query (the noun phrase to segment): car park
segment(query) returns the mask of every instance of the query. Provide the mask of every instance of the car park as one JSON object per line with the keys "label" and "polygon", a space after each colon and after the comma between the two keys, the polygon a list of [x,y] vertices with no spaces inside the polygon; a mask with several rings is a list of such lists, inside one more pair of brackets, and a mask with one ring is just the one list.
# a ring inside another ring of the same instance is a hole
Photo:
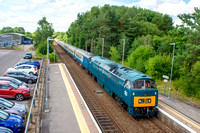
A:
{"label": "car park", "polygon": [[24,106],[26,105],[15,103],[0,97],[0,109],[1,109],[7,112],[17,115],[22,116],[20,117],[25,118],[27,115],[27,108]]}
{"label": "car park", "polygon": [[0,110],[0,126],[5,127],[10,129],[15,133],[22,133],[24,130],[24,121],[22,117],[17,115],[11,114],[2,110]]}
{"label": "car park", "polygon": [[28,85],[26,83],[15,78],[9,77],[0,76],[0,80],[9,81],[10,81],[18,85],[19,86],[23,86],[28,87]]}
{"label": "car park", "polygon": [[15,70],[11,71],[6,71],[3,75],[3,76],[7,76],[15,78],[30,84],[37,82],[37,76],[31,75],[26,73],[19,70]]}
{"label": "car park", "polygon": [[25,64],[37,66],[37,68],[40,68],[40,64],[39,61],[35,60],[26,60],[26,61],[18,63],[17,66]]}
{"label": "car park", "polygon": [[12,133],[14,132],[10,129],[5,127],[0,126],[0,133]]}
{"label": "car park", "polygon": [[26,59],[31,59],[32,58],[32,54],[29,52],[25,53],[25,54],[23,58]]}
{"label": "car park", "polygon": [[20,86],[16,86],[18,85],[11,83],[13,82],[7,81],[0,81],[0,97],[14,98],[19,101],[25,100],[23,99],[25,98],[29,98],[30,96],[30,89],[26,87]]}
{"label": "car park", "polygon": [[17,66],[10,68],[8,68],[7,71],[18,70],[20,70],[29,74],[33,75],[37,75],[38,71],[37,66],[31,65],[25,65],[27,64],[23,65]]}

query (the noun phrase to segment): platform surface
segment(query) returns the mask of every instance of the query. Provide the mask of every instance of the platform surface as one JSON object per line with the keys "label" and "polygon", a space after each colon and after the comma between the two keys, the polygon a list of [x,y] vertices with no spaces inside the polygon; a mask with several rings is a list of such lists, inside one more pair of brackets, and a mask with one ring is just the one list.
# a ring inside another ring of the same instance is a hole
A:
{"label": "platform surface", "polygon": [[49,74],[49,79],[50,77],[49,86],[49,96],[50,94],[49,103],[49,108],[50,112],[49,113],[45,113],[45,117],[42,121],[42,133],[64,133],[68,132],[70,133],[91,132],[99,132],[96,127],[96,126],[89,113],[84,104],[84,102],[76,89],[76,88],[68,73],[63,64],[52,64],[50,65]]}
{"label": "platform surface", "polygon": [[190,105],[184,102],[177,99],[171,98],[172,97],[168,98],[167,96],[160,94],[159,95],[159,100],[158,107],[159,107],[171,115],[175,118],[182,122],[184,124],[196,131],[199,132],[200,132],[200,108]]}

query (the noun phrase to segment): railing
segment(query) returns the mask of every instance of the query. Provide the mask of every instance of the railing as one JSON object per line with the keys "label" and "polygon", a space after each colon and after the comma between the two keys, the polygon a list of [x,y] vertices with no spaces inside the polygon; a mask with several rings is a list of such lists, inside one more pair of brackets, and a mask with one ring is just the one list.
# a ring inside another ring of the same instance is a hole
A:
{"label": "railing", "polygon": [[28,131],[29,123],[31,122],[32,124],[32,112],[33,106],[35,109],[35,98],[37,95],[37,91],[40,80],[42,67],[43,67],[44,57],[36,57],[38,58],[42,58],[42,61],[39,74],[38,78],[34,91],[32,100],[29,112],[27,119],[25,130],[25,133],[29,132]]}

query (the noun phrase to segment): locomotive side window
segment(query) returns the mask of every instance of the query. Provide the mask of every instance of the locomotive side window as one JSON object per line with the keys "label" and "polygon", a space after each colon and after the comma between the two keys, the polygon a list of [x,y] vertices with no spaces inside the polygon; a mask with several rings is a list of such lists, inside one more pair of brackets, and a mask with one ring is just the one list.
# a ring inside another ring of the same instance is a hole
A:
{"label": "locomotive side window", "polygon": [[155,81],[151,80],[138,80],[134,82],[133,83],[132,89],[149,89],[156,88]]}
{"label": "locomotive side window", "polygon": [[130,89],[131,87],[131,82],[127,80],[125,83],[124,88],[126,87],[126,88]]}

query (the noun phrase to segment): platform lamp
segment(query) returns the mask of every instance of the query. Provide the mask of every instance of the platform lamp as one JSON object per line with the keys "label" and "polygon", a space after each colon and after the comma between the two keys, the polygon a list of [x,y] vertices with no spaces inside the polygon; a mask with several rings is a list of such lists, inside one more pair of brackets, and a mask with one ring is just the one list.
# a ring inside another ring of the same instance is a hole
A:
{"label": "platform lamp", "polygon": [[170,98],[171,94],[171,85],[172,75],[173,65],[174,55],[175,47],[175,43],[171,43],[170,45],[173,45],[173,50],[172,63],[171,70],[170,83],[169,91],[168,98]]}
{"label": "platform lamp", "polygon": [[46,92],[45,105],[45,112],[49,112],[48,104],[49,90],[49,82],[48,84],[49,76],[48,71],[49,65],[49,61],[48,63],[49,59],[49,41],[53,41],[53,38],[52,40],[49,36],[47,39],[47,60],[46,73]]}

